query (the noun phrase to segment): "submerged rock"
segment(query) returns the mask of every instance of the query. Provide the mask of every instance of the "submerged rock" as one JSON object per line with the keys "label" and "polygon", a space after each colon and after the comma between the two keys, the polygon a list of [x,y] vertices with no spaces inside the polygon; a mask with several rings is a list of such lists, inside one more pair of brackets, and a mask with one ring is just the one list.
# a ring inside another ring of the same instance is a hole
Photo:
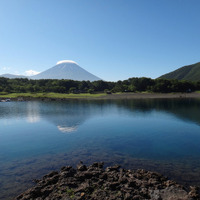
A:
{"label": "submerged rock", "polygon": [[62,167],[58,173],[54,171],[44,176],[41,180],[37,180],[35,186],[15,198],[17,200],[25,200],[29,199],[46,200],[52,199],[75,200],[115,200],[142,200],[146,199],[159,200],[185,200],[200,199],[199,188],[195,187],[191,187],[189,191],[188,191],[182,186],[173,181],[169,180],[165,177],[158,173],[142,170],[128,170],[120,168],[121,167],[117,165],[103,169],[103,163],[94,163],[88,167],[81,162],[75,169],[70,166]]}

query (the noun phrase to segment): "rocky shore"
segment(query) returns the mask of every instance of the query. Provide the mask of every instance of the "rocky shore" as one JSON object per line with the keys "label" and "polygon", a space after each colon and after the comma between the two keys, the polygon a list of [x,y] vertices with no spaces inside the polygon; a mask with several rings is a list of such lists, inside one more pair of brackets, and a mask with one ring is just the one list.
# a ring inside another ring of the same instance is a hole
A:
{"label": "rocky shore", "polygon": [[191,187],[187,189],[173,181],[168,179],[160,174],[159,173],[147,171],[142,169],[138,170],[128,170],[120,168],[121,167],[117,165],[110,167],[104,169],[102,161],[88,166],[81,163],[77,165],[76,169],[70,166],[62,167],[60,172],[54,171],[46,175],[40,180],[34,180],[36,185],[14,199],[19,200],[31,200],[29,199],[44,200],[60,199],[67,200],[116,200],[141,200],[145,199],[160,200],[185,200],[200,199],[200,192],[198,187]]}

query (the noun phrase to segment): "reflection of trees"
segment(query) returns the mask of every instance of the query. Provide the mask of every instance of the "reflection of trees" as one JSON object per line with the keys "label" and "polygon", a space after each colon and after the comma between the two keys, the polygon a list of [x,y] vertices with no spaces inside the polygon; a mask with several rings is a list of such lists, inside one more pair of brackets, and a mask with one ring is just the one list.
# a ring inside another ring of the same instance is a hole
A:
{"label": "reflection of trees", "polygon": [[[200,99],[186,99],[143,99],[121,100],[110,100],[88,101],[82,101],[74,100],[63,102],[48,102],[42,103],[36,102],[40,104],[37,108],[42,116],[56,125],[60,131],[65,132],[72,132],[76,130],[80,124],[85,123],[83,122],[94,115],[99,115],[108,113],[110,108],[117,110],[122,110],[125,108],[132,112],[137,112],[148,113],[154,110],[163,112],[171,113],[184,120],[188,120],[200,124],[200,116],[199,112],[200,104]],[[33,111],[34,117],[37,112]],[[35,109],[37,105],[33,104]]]}
{"label": "reflection of trees", "polygon": [[3,102],[5,103],[0,103],[0,118],[8,119],[15,118],[20,119],[26,117],[29,119],[29,117],[33,116],[38,117],[39,113],[39,108],[37,108],[37,101],[36,103],[32,102]]}
{"label": "reflection of trees", "polygon": [[131,100],[110,100],[88,101],[72,100],[60,102],[41,102],[37,101],[27,102],[22,102],[0,103],[0,118],[6,118],[4,119],[15,118],[26,118],[28,122],[36,122],[42,118],[46,119],[57,126],[58,130],[64,133],[72,132],[77,130],[78,126],[83,123],[89,118],[95,115],[105,115],[111,112],[122,111],[124,110],[124,108],[134,114],[135,112],[140,113],[147,114],[153,110],[171,113],[184,120],[188,120],[200,124],[200,116],[199,112],[200,104],[200,99],[133,99]]}
{"label": "reflection of trees", "polygon": [[160,111],[162,111],[176,115],[176,117],[180,118],[180,119],[192,121],[196,123],[200,124],[200,115],[199,111],[200,105],[200,99],[190,99],[185,98],[181,99],[142,99],[128,100],[124,100],[116,101],[117,105],[125,107],[129,110],[134,112],[135,111],[149,112],[153,110]]}

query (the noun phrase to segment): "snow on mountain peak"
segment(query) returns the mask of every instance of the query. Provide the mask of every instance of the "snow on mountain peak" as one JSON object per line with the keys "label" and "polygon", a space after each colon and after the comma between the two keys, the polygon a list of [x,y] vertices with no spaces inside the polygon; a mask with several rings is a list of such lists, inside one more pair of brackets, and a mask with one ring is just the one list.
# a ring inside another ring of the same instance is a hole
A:
{"label": "snow on mountain peak", "polygon": [[70,63],[77,64],[75,61],[70,60],[60,60],[62,61],[58,61],[56,64],[56,65],[65,63],[69,63],[72,64]]}

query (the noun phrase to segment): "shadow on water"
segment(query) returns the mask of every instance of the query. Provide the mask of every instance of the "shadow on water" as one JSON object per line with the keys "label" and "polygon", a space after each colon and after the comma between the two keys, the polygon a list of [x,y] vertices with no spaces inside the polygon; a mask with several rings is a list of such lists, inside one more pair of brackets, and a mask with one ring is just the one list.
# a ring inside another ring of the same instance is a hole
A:
{"label": "shadow on water", "polygon": [[116,101],[117,105],[121,107],[121,106],[133,112],[138,111],[146,113],[150,112],[153,110],[169,113],[174,115],[182,120],[187,121],[193,122],[199,125],[200,125],[200,115],[199,111],[200,105],[200,99],[191,99],[187,98],[179,99],[175,98],[177,99],[150,99],[130,100],[124,100]]}
{"label": "shadow on water", "polygon": [[108,100],[90,101],[70,100],[63,102],[41,102],[37,101],[25,102],[16,102],[0,103],[0,123],[5,131],[0,133],[0,163],[1,167],[0,176],[0,199],[6,199],[13,197],[32,185],[31,179],[38,178],[52,170],[58,169],[64,165],[76,165],[81,159],[86,164],[90,164],[95,161],[103,161],[108,165],[119,164],[123,167],[136,169],[141,168],[160,172],[186,185],[200,185],[200,149],[199,145],[200,139],[200,112],[199,114],[200,103],[200,99],[142,99],[138,100]]}

